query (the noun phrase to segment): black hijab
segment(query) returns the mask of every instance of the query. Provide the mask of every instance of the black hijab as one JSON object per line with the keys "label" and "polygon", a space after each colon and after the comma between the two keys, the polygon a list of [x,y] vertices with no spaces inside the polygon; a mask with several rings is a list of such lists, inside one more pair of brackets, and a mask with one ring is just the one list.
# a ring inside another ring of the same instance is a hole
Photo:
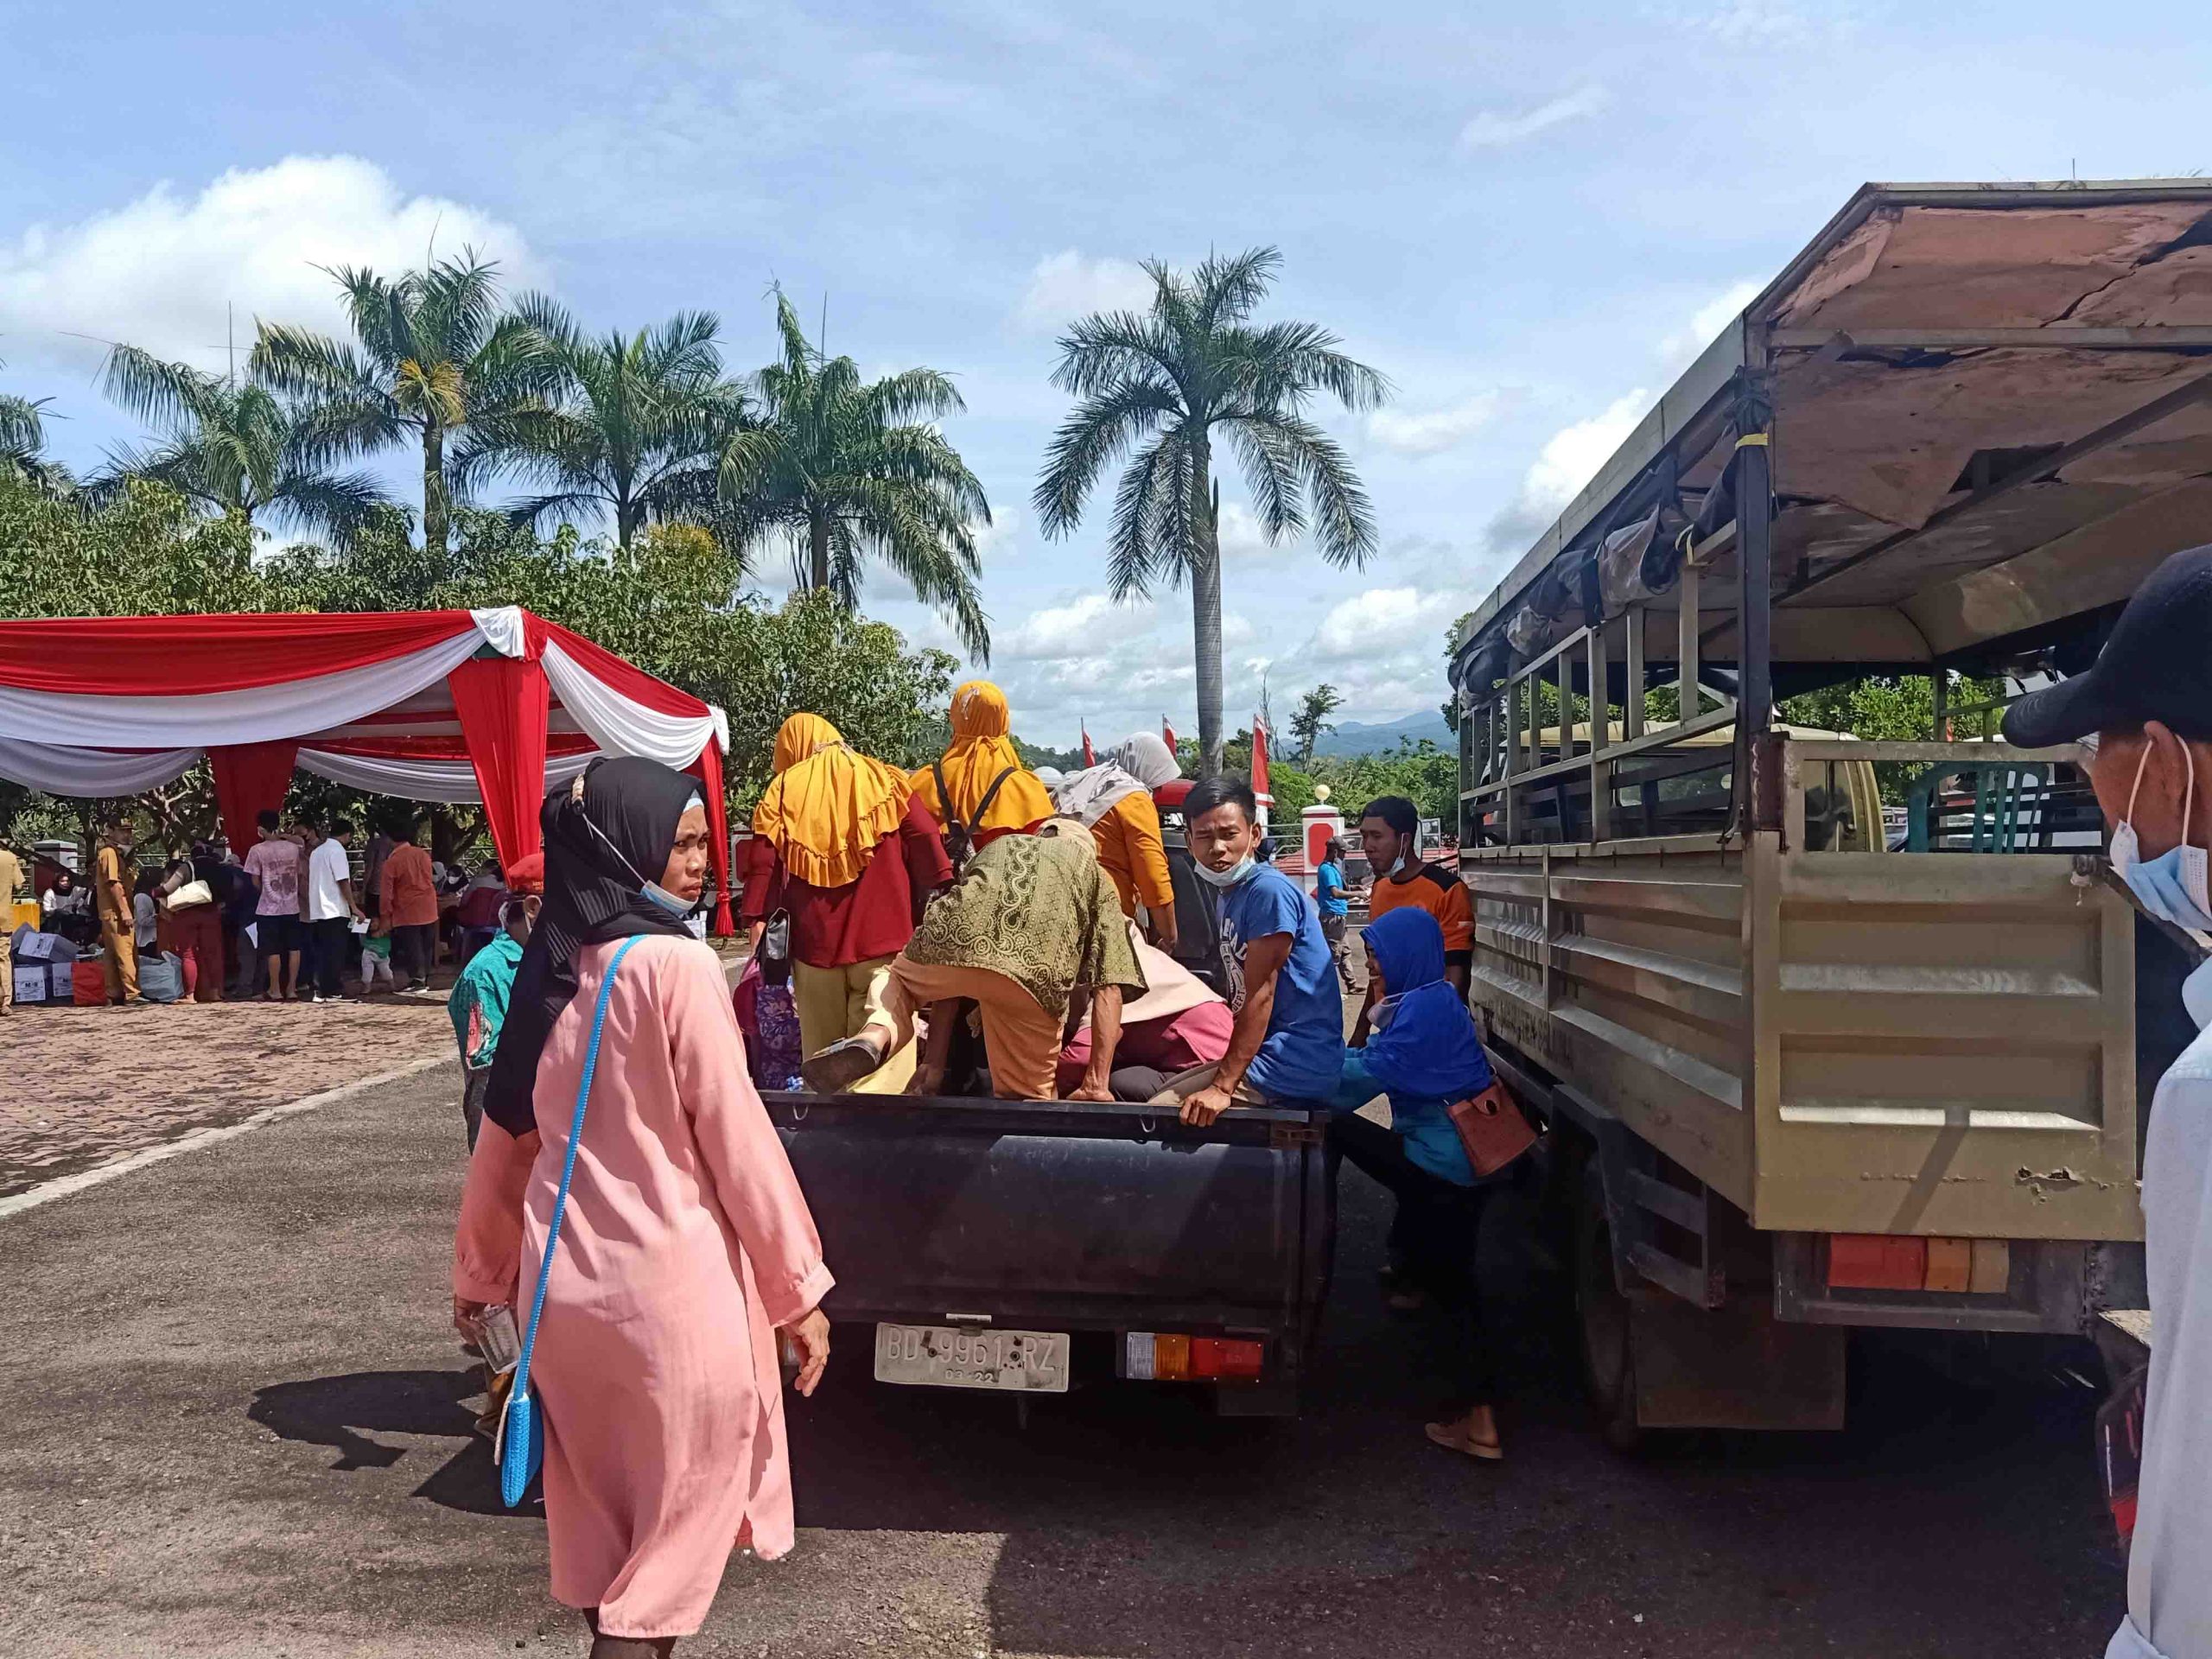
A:
{"label": "black hijab", "polygon": [[634,757],[594,760],[576,784],[549,796],[540,813],[547,867],[543,905],[518,968],[493,1064],[485,1109],[489,1117],[516,1137],[536,1128],[532,1096],[540,1058],[552,1027],[577,992],[576,957],[582,947],[639,934],[690,937],[685,923],[642,895],[641,881],[657,881],[666,867],[686,805],[702,789],[697,779],[655,761]]}

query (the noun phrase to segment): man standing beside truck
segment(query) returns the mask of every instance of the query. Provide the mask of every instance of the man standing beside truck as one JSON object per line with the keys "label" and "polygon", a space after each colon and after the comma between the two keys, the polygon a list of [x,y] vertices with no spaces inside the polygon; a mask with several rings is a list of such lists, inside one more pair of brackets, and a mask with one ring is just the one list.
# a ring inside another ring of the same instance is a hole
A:
{"label": "man standing beside truck", "polygon": [[[2152,1339],[2137,1513],[2129,1563],[2126,1617],[2107,1649],[2107,1659],[2204,1659],[2212,1653],[2212,1510],[2206,1496],[2212,1489],[2212,960],[2183,982],[2182,998],[2200,1033],[2158,1083],[2143,1158],[2142,1193]],[[2019,700],[2005,715],[2005,740],[2031,748],[2095,737],[2089,778],[2111,832],[2110,861],[2144,911],[2212,942],[2212,892],[2208,892],[2208,848],[2212,848],[2212,545],[2173,555],[2135,592],[2089,671]]]}
{"label": "man standing beside truck", "polygon": [[[1473,942],[1471,904],[1468,889],[1453,868],[1420,858],[1420,818],[1416,804],[1406,797],[1385,796],[1367,804],[1357,823],[1363,849],[1374,873],[1369,895],[1370,924],[1395,909],[1410,905],[1425,910],[1436,919],[1444,936],[1446,976],[1464,1001],[1469,990]],[[1371,982],[1351,1039],[1355,1046],[1363,1041],[1376,991]]]}

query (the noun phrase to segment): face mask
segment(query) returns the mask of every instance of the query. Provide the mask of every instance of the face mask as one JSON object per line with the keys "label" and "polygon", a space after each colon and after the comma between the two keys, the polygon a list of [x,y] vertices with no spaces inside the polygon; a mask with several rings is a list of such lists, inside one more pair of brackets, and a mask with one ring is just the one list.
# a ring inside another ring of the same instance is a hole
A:
{"label": "face mask", "polygon": [[[2151,750],[2147,741],[2131,791],[2126,814],[2112,835],[2109,856],[2115,873],[2121,876],[2146,912],[2197,934],[2212,934],[2212,891],[2208,891],[2208,855],[2206,849],[2183,843],[2148,861],[2139,859],[2139,842],[2131,818]],[[2193,814],[2194,769],[2192,753],[2185,741],[2181,745],[2187,771],[2183,816],[2184,834]]]}
{"label": "face mask", "polygon": [[1247,880],[1257,868],[1257,860],[1249,853],[1226,871],[1217,871],[1193,859],[1192,865],[1196,873],[1203,880],[1219,889],[1231,888]]}
{"label": "face mask", "polygon": [[640,893],[649,902],[673,918],[681,919],[689,916],[694,906],[653,881],[645,879],[618,847],[587,817],[582,821],[639,882]]}

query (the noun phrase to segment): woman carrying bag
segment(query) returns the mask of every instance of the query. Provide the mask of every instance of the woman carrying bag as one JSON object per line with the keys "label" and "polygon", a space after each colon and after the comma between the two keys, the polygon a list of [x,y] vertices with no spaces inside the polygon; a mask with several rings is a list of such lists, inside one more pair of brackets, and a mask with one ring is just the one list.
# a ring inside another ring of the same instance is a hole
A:
{"label": "woman carrying bag", "polygon": [[[1441,926],[1427,911],[1406,906],[1378,918],[1363,931],[1370,976],[1379,991],[1366,1046],[1347,1050],[1330,1131],[1330,1146],[1395,1194],[1399,1208],[1390,1232],[1396,1306],[1425,1306],[1434,1322],[1436,1363],[1448,1390],[1442,1420],[1427,1424],[1427,1437],[1436,1444],[1487,1462],[1503,1457],[1491,1403],[1494,1384],[1481,1319],[1476,1264],[1478,1237],[1488,1193],[1534,1139],[1523,1118],[1496,1086],[1471,1015],[1446,977]],[[1392,1111],[1389,1128],[1354,1114],[1378,1093],[1387,1093]]]}
{"label": "woman carrying bag", "polygon": [[487,1304],[507,1303],[524,1314],[541,1283],[542,1308],[525,1336],[530,1403],[540,1421],[553,1597],[584,1612],[597,1659],[663,1655],[703,1622],[733,1547],[779,1557],[794,1541],[776,1331],[790,1335],[802,1360],[797,1387],[810,1395],[827,1363],[828,1325],[817,1306],[832,1282],[804,1198],[752,1083],[718,958],[683,926],[705,881],[709,831],[694,779],[651,760],[602,760],[545,806],[546,898],[518,972],[464,1193],[453,1275],[455,1325],[472,1334]]}

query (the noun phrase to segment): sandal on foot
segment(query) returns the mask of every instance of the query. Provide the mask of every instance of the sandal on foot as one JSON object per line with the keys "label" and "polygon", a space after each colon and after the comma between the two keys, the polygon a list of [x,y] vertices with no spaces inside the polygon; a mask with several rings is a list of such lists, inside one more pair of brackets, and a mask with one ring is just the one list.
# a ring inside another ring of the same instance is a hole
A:
{"label": "sandal on foot", "polygon": [[818,1093],[842,1093],[882,1066],[884,1055],[864,1037],[856,1036],[842,1039],[802,1062],[801,1076],[808,1090]]}
{"label": "sandal on foot", "polygon": [[1477,1439],[1455,1425],[1430,1423],[1424,1426],[1428,1440],[1439,1446],[1483,1461],[1501,1462],[1504,1457],[1500,1441]]}

